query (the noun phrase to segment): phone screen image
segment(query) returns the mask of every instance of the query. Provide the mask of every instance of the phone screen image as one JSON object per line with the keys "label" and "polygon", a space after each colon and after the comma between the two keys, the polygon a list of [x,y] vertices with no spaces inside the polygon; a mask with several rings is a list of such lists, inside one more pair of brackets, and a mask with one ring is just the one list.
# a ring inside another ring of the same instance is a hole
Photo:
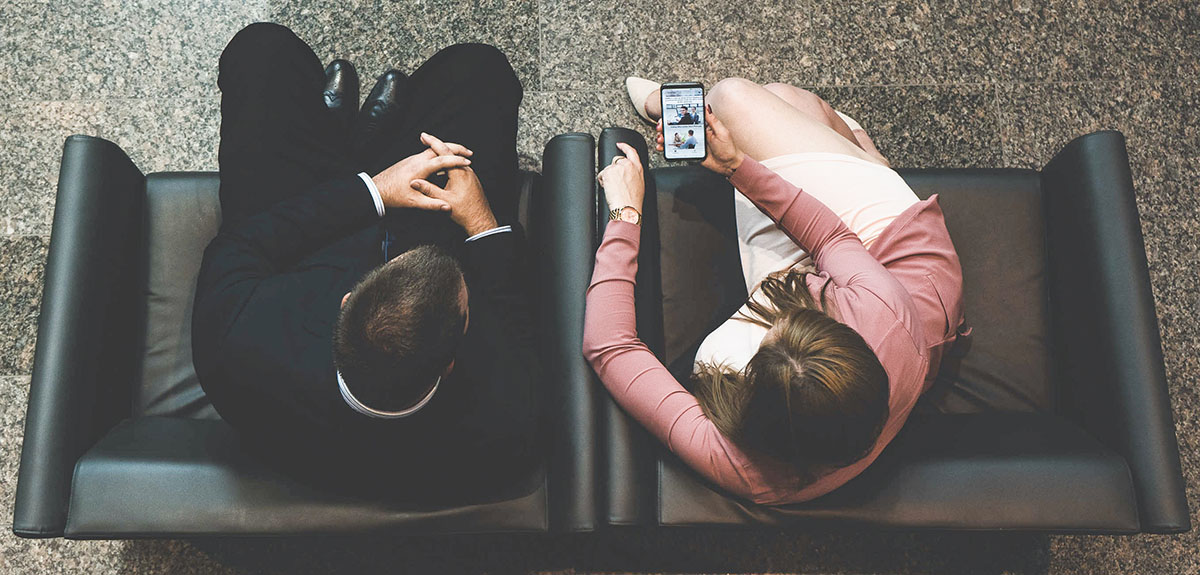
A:
{"label": "phone screen image", "polygon": [[702,159],[706,156],[704,120],[704,102],[703,87],[698,83],[666,84],[661,88],[663,117],[664,154],[667,159]]}

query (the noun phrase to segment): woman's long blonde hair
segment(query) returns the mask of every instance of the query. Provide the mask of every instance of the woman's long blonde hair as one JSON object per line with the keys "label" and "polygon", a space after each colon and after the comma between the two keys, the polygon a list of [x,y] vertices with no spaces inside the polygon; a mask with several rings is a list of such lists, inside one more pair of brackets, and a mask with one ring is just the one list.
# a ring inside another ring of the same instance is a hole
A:
{"label": "woman's long blonde hair", "polygon": [[750,313],[739,318],[771,330],[743,371],[734,371],[720,365],[702,364],[693,378],[693,390],[705,414],[723,434],[745,450],[793,464],[806,484],[822,469],[847,465],[863,457],[873,446],[887,418],[889,391],[887,374],[872,350],[857,332],[830,316],[825,295],[828,282],[820,290],[820,306],[810,293],[806,279],[814,270],[810,268],[795,268],[766,277],[760,287],[762,299],[751,297],[747,304]]}

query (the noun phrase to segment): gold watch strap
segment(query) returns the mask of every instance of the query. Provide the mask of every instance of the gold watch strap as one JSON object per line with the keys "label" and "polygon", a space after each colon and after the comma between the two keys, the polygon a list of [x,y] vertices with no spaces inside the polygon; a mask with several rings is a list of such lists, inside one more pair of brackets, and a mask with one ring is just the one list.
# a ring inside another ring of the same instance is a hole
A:
{"label": "gold watch strap", "polygon": [[642,215],[640,211],[632,206],[626,205],[625,206],[621,206],[611,210],[610,209],[609,216],[610,221],[616,221],[621,220],[621,212],[628,208],[633,210],[638,215],[637,222],[633,223],[640,225],[642,219]]}

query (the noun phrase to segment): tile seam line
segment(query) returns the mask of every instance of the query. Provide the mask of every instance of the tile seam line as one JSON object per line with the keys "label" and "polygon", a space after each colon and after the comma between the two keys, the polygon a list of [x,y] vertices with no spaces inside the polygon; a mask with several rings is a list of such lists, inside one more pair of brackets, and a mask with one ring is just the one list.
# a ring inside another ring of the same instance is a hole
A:
{"label": "tile seam line", "polygon": [[537,89],[539,90],[543,88],[545,84],[545,69],[544,54],[543,50],[544,42],[543,5],[543,1],[539,0],[536,5],[535,9],[537,21],[538,44],[537,49],[538,83]]}
{"label": "tile seam line", "polygon": [[[1195,83],[1197,79],[1156,77],[1152,78],[1092,79],[1080,80],[1017,80],[945,82],[857,83],[843,84],[821,83],[797,83],[802,87],[829,88],[888,88],[911,87],[946,87],[1008,85],[1081,85],[1140,84],[1158,83],[1169,84],[1182,84]],[[8,107],[17,104],[82,103],[124,102],[152,101],[162,99],[159,94],[133,97],[98,97],[55,99],[27,98],[13,98],[6,101]],[[550,89],[544,88],[545,80],[539,56],[539,82],[544,86],[528,91],[532,93],[573,93],[616,92],[621,90],[620,86],[606,87]],[[172,101],[203,102],[221,99],[218,92],[211,95],[200,96],[172,97]]]}
{"label": "tile seam line", "polygon": [[1009,167],[1007,146],[1005,140],[1006,127],[1005,122],[1005,116],[1001,102],[1001,82],[994,82],[991,87],[993,108],[996,118],[996,129],[997,143],[1000,153],[1000,166]]}

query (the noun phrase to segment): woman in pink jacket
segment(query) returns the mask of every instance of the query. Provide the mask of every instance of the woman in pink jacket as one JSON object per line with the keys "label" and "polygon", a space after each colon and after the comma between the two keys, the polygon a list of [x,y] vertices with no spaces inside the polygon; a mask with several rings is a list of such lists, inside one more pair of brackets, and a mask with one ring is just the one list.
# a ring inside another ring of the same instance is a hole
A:
{"label": "woman in pink jacket", "polygon": [[[737,190],[738,239],[750,298],[746,305],[700,345],[693,376],[685,389],[636,336],[634,290],[644,184],[640,159],[630,146],[620,145],[625,154],[598,175],[613,213],[600,248],[587,301],[583,352],[617,402],[685,462],[717,485],[756,503],[772,505],[807,501],[841,486],[871,464],[901,428],[917,400],[934,378],[943,348],[955,339],[963,322],[961,268],[935,196],[921,202],[886,163],[859,126],[810,93],[781,84],[763,86],[733,78],[713,87],[705,113],[708,156],[701,165],[728,178]],[[648,120],[657,115],[657,92],[635,104]],[[659,122],[658,150],[664,144]]]}

